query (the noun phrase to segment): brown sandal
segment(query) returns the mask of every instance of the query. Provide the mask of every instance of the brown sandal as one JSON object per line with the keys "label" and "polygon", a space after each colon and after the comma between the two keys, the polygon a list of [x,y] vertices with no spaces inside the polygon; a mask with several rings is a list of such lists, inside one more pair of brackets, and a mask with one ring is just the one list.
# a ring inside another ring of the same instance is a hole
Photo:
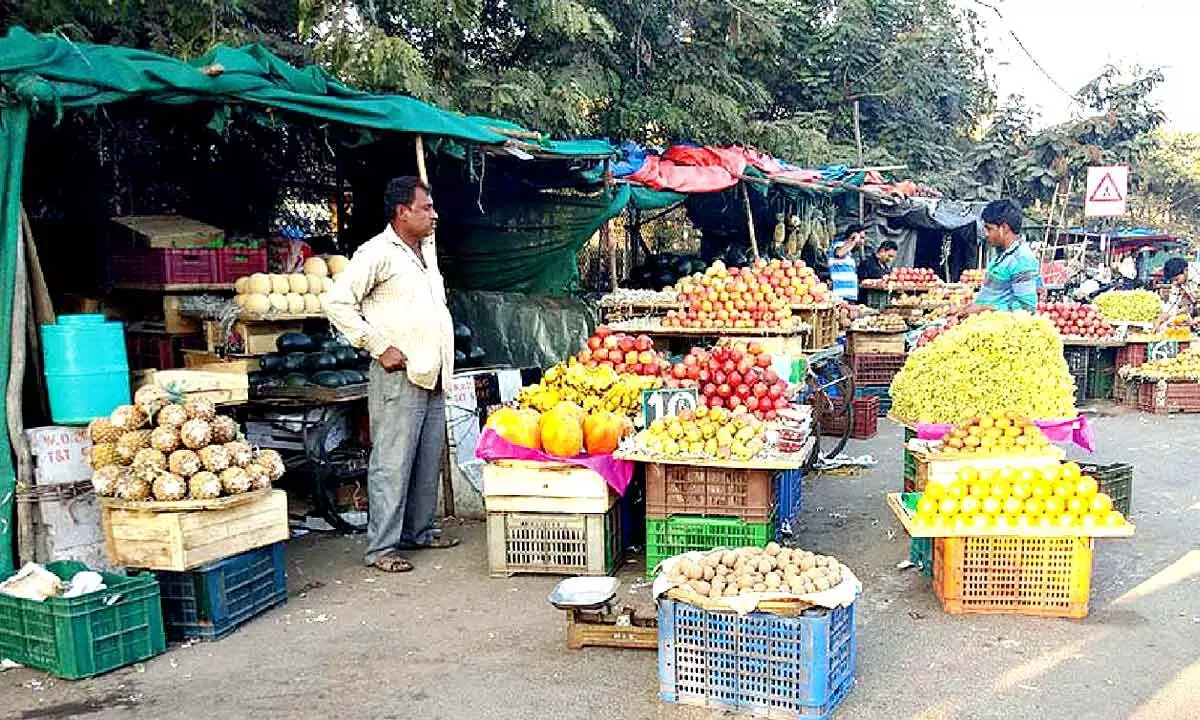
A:
{"label": "brown sandal", "polygon": [[409,550],[438,549],[448,549],[456,547],[460,544],[460,538],[453,538],[439,537],[427,543],[422,544],[410,543],[403,543],[402,548]]}
{"label": "brown sandal", "polygon": [[372,564],[372,566],[384,572],[393,573],[400,573],[412,571],[414,567],[412,563],[395,551],[391,551],[381,554]]}

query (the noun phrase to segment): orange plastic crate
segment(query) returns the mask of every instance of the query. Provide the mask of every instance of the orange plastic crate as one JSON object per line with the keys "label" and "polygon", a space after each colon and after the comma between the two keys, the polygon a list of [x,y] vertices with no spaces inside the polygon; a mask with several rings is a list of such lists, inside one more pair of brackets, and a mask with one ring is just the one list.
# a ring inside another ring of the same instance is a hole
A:
{"label": "orange plastic crate", "polygon": [[935,591],[947,614],[1016,614],[1053,617],[1082,618],[1087,616],[1094,541],[1090,538],[1064,537],[1006,537],[935,538],[933,567]]}

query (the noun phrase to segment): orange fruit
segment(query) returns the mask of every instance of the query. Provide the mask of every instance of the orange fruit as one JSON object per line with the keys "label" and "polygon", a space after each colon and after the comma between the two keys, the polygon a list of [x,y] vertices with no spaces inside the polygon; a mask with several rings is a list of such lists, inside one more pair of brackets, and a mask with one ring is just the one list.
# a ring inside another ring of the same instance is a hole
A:
{"label": "orange fruit", "polygon": [[1056,496],[1052,496],[1045,499],[1045,514],[1053,516],[1064,512],[1066,508],[1066,504],[1063,498]]}
{"label": "orange fruit", "polygon": [[959,501],[953,497],[942,498],[939,504],[938,510],[941,515],[949,516],[957,514],[959,510]]}
{"label": "orange fruit", "polygon": [[971,466],[964,466],[957,471],[956,479],[968,484],[979,481],[980,476],[980,471]]}
{"label": "orange fruit", "polygon": [[1079,497],[1089,498],[1095,495],[1098,490],[1098,485],[1095,479],[1089,476],[1083,476],[1075,483],[1075,492]]}
{"label": "orange fruit", "polygon": [[972,515],[977,513],[980,511],[981,505],[979,498],[972,496],[968,496],[961,501],[959,505],[959,510],[962,515]]}
{"label": "orange fruit", "polygon": [[1080,521],[1083,528],[1095,528],[1103,525],[1103,516],[1093,513],[1088,513],[1081,516]]}
{"label": "orange fruit", "polygon": [[922,497],[917,504],[916,512],[918,517],[922,517],[931,516],[937,513],[939,505],[937,501],[928,497]]}
{"label": "orange fruit", "polygon": [[946,496],[947,490],[945,486],[940,483],[935,481],[931,481],[926,486],[923,492],[923,497],[931,499],[936,501],[941,499]]}
{"label": "orange fruit", "polygon": [[1045,511],[1045,504],[1042,500],[1035,498],[1028,498],[1024,504],[1024,511],[1026,515],[1034,517],[1041,516]]}
{"label": "orange fruit", "polygon": [[1104,515],[1104,525],[1108,527],[1119,527],[1125,524],[1125,519],[1119,511],[1113,510]]}
{"label": "orange fruit", "polygon": [[1042,468],[1040,471],[1040,476],[1048,482],[1053,482],[1057,480],[1061,477],[1061,465],[1055,464]]}
{"label": "orange fruit", "polygon": [[1064,479],[1073,482],[1078,480],[1081,475],[1081,470],[1079,465],[1074,462],[1067,462],[1061,466],[1061,474]]}
{"label": "orange fruit", "polygon": [[1001,499],[1008,497],[1012,494],[1012,486],[1009,484],[1002,481],[997,481],[991,488],[991,496]]}
{"label": "orange fruit", "polygon": [[1090,507],[1089,503],[1082,498],[1075,496],[1067,499],[1066,505],[1066,509],[1070,512],[1077,515],[1087,512]]}
{"label": "orange fruit", "polygon": [[1061,480],[1053,483],[1053,489],[1054,495],[1065,499],[1073,496],[1075,488],[1072,482],[1065,480]]}
{"label": "orange fruit", "polygon": [[1080,517],[1074,513],[1064,512],[1059,517],[1059,527],[1066,528],[1074,527],[1080,525]]}
{"label": "orange fruit", "polygon": [[987,484],[980,482],[969,485],[969,495],[976,498],[982,498],[988,496],[990,493],[990,488]]}
{"label": "orange fruit", "polygon": [[957,499],[961,499],[967,496],[969,488],[966,482],[959,480],[955,480],[950,485],[948,489],[948,496]]}
{"label": "orange fruit", "polygon": [[1001,501],[994,497],[988,497],[983,500],[982,505],[983,513],[990,516],[994,516],[999,514],[1002,506]]}
{"label": "orange fruit", "polygon": [[1091,497],[1089,505],[1092,512],[1101,513],[1106,513],[1113,509],[1113,504],[1111,499],[1107,494],[1099,493]]}
{"label": "orange fruit", "polygon": [[1008,515],[1019,515],[1024,508],[1024,504],[1021,499],[1014,497],[1009,497],[1003,500],[1002,505],[1003,512]]}
{"label": "orange fruit", "polygon": [[1032,484],[1032,498],[1044,499],[1053,494],[1050,484],[1044,480],[1039,480]]}
{"label": "orange fruit", "polygon": [[1032,486],[1030,483],[1018,482],[1013,484],[1011,491],[1012,496],[1022,500],[1030,497],[1032,493]]}

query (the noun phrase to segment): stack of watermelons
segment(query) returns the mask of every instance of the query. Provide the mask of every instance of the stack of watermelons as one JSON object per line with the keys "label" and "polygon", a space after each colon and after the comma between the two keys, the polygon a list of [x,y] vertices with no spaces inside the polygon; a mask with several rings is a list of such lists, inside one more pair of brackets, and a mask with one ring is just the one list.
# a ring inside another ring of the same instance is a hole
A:
{"label": "stack of watermelons", "polygon": [[281,335],[276,342],[277,352],[261,356],[259,370],[248,374],[251,393],[259,393],[281,388],[301,388],[311,386],[334,388],[364,383],[371,358],[367,350],[355,349],[341,339],[322,334],[309,335],[298,332],[289,332]]}
{"label": "stack of watermelons", "polygon": [[474,344],[472,330],[466,324],[456,323],[454,329],[454,340],[455,344],[454,365],[456,369],[478,367],[482,365],[486,355],[485,351],[479,346]]}

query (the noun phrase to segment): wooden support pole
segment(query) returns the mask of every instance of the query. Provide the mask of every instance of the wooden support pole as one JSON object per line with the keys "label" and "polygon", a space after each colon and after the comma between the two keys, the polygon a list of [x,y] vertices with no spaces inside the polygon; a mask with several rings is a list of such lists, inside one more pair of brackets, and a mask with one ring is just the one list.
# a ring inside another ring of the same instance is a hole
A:
{"label": "wooden support pole", "polygon": [[749,236],[749,241],[754,261],[757,261],[760,257],[753,214],[746,183],[739,183],[740,187],[747,219]]}
{"label": "wooden support pole", "polygon": [[[12,311],[10,318],[10,342],[11,354],[6,395],[7,413],[7,427],[11,444],[16,461],[16,493],[31,493],[34,483],[32,456],[24,435],[23,408],[23,396],[26,361],[26,337],[29,309],[28,275],[26,266],[25,233],[23,226],[19,226],[16,253],[16,264]],[[22,503],[13,498],[12,506],[15,510],[18,559],[20,566],[35,559],[35,539],[33,517],[35,503]]]}
{"label": "wooden support pole", "polygon": [[428,183],[428,176],[426,166],[424,148],[423,135],[416,135],[415,140],[416,156],[418,175],[422,182]]}
{"label": "wooden support pole", "polygon": [[442,458],[442,477],[443,513],[445,517],[454,517],[456,513],[456,504],[454,495],[450,448],[450,433],[448,429],[443,445]]}
{"label": "wooden support pole", "polygon": [[618,258],[618,246],[613,237],[611,220],[607,220],[601,226],[599,230],[600,236],[600,245],[602,250],[607,254],[609,275],[611,287],[611,291],[616,291],[619,287]]}
{"label": "wooden support pole", "polygon": [[[853,103],[853,114],[855,138],[857,153],[858,165],[861,166],[864,164],[861,124],[860,102],[856,98]],[[858,197],[858,217],[860,225],[865,220],[865,201],[864,196],[860,193]]]}

